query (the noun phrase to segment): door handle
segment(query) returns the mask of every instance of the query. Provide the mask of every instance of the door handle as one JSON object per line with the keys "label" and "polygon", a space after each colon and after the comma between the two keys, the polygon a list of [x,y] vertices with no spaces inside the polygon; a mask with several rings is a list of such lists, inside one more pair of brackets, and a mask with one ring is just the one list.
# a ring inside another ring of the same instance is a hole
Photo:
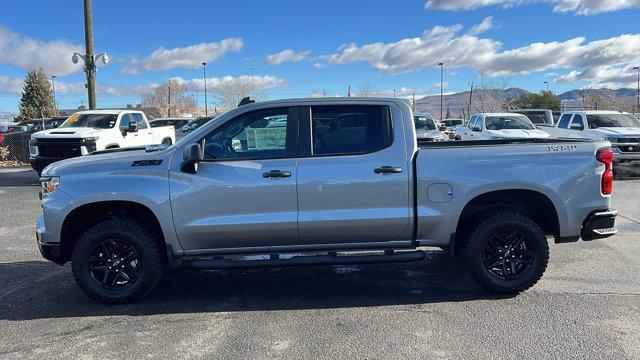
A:
{"label": "door handle", "polygon": [[276,170],[272,170],[262,174],[263,177],[266,178],[282,178],[289,177],[291,176],[291,172],[287,171]]}
{"label": "door handle", "polygon": [[398,173],[400,173],[402,172],[402,168],[398,167],[386,166],[381,166],[383,167],[376,168],[373,170],[375,174]]}

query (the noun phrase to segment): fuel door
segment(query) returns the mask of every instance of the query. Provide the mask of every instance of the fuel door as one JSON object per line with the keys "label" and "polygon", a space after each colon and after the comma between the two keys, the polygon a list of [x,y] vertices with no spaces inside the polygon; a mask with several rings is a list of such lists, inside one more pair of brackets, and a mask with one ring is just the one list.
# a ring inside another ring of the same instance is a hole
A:
{"label": "fuel door", "polygon": [[451,200],[453,196],[453,190],[450,184],[443,183],[435,183],[428,186],[427,196],[429,201],[435,203],[443,203],[447,202]]}

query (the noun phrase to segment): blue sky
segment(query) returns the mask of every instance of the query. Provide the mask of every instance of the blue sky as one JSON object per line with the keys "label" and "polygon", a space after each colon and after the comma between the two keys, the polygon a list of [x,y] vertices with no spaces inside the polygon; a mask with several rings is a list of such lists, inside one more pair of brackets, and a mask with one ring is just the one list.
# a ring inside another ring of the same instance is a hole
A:
{"label": "blue sky", "polygon": [[[436,62],[445,61],[446,92],[465,91],[470,80],[480,85],[480,72],[484,73],[487,86],[513,86],[535,91],[543,89],[546,80],[556,92],[585,87],[635,87],[635,73],[631,68],[640,64],[640,30],[637,25],[640,0],[531,0],[525,3],[518,0],[469,0],[337,1],[309,2],[277,0],[267,1],[191,1],[112,0],[93,2],[95,52],[107,51],[113,61],[100,68],[98,75],[98,106],[116,106],[139,103],[142,92],[169,78],[177,77],[184,81],[202,106],[202,69],[197,65],[206,59],[209,90],[215,92],[217,84],[242,76],[252,76],[271,98],[302,97],[315,90],[326,90],[329,95],[344,95],[349,85],[356,91],[365,83],[390,96],[396,88],[399,95],[439,93],[439,71]],[[74,50],[84,50],[83,9],[81,0],[5,1],[0,17],[0,112],[15,112],[18,106],[20,84],[29,66],[42,66],[49,75],[55,75],[58,101],[61,108],[75,107],[86,100],[83,71],[69,61]],[[210,106],[215,106],[215,96],[210,96]],[[285,51],[279,56],[267,57]]]}

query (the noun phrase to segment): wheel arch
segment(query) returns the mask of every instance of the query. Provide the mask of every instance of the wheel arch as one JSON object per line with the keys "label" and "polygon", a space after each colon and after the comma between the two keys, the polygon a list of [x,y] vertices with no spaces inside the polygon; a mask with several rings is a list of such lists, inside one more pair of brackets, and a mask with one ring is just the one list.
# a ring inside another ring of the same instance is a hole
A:
{"label": "wheel arch", "polygon": [[513,210],[529,217],[541,227],[546,235],[550,235],[559,238],[561,233],[559,211],[550,197],[543,193],[535,190],[527,189],[506,189],[504,190],[496,190],[477,194],[466,203],[459,216],[455,228],[456,247],[465,241],[476,224],[488,213],[499,210]]}
{"label": "wheel arch", "polygon": [[67,214],[63,222],[60,233],[61,249],[61,255],[64,261],[68,261],[71,257],[75,245],[84,232],[99,223],[109,219],[117,218],[132,219],[138,221],[146,226],[154,233],[157,240],[164,249],[167,243],[161,226],[157,216],[150,208],[145,205],[138,202],[123,200],[115,200],[113,201],[98,201],[84,204],[75,208]]}

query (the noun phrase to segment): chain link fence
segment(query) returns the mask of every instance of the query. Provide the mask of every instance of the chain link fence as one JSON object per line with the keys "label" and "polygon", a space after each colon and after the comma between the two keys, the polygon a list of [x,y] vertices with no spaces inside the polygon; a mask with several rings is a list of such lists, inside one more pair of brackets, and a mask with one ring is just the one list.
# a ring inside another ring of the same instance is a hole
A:
{"label": "chain link fence", "polygon": [[29,144],[31,133],[10,133],[8,134],[4,134],[4,138],[0,144],[0,160],[5,161],[15,161],[26,164],[29,163]]}

